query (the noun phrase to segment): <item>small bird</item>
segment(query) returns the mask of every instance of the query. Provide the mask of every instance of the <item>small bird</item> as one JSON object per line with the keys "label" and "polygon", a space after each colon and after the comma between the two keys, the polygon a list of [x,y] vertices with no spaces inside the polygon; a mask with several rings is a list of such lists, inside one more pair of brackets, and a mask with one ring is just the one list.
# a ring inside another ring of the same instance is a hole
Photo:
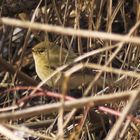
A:
{"label": "small bird", "polygon": [[[39,77],[42,81],[46,80],[56,69],[64,64],[64,62],[67,64],[72,62],[77,56],[77,54],[72,51],[68,52],[68,50],[64,48],[63,47],[61,51],[60,48],[60,47],[53,43],[48,41],[43,41],[36,45],[32,48],[33,57],[35,62],[35,66],[36,72]],[[94,78],[92,74],[90,73],[84,73],[84,71],[79,72],[73,73],[70,77],[69,83],[69,87],[70,89],[74,89],[78,88],[83,85],[88,85],[92,80]],[[57,74],[52,78],[45,83],[50,87],[54,87],[56,88],[61,87],[63,82],[64,78],[62,75],[63,72],[61,72]],[[97,86],[98,84],[102,85],[103,83],[103,79],[101,83],[100,78],[98,82],[97,81]],[[61,54],[61,60],[63,61],[59,61],[60,59],[60,52]],[[67,59],[66,57],[67,54]],[[64,61],[65,60],[67,61]]]}

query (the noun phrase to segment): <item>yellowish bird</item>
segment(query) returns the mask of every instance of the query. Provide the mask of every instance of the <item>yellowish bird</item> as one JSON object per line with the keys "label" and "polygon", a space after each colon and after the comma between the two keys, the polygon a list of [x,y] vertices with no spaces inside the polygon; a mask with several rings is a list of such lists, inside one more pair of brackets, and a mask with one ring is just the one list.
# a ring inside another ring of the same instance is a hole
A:
{"label": "yellowish bird", "polygon": [[[53,43],[48,41],[44,41],[34,46],[32,50],[33,56],[35,62],[35,66],[36,72],[39,77],[42,81],[46,80],[58,67],[63,65],[64,63],[65,58],[66,60],[65,62],[66,64],[72,62],[73,59],[77,57],[76,53],[75,53],[72,51],[69,52],[69,55],[67,49],[63,48],[60,51],[60,47]],[[76,72],[70,76],[69,88],[72,89],[74,89],[79,87],[82,85],[88,85],[91,81],[93,79],[93,75],[82,72]],[[50,87],[54,87],[57,88],[61,86],[62,86],[63,80],[62,72],[57,74],[52,78],[45,83]],[[101,86],[103,82],[103,80],[102,79],[102,83],[100,79],[99,80],[96,84]],[[61,57],[62,62],[58,61],[60,60],[60,54],[62,54]],[[67,54],[67,59],[66,57]]]}

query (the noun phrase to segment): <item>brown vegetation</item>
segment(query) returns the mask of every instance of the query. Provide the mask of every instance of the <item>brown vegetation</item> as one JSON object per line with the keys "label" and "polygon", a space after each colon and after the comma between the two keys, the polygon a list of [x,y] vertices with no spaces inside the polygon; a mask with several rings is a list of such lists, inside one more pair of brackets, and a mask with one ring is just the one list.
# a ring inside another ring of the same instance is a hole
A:
{"label": "brown vegetation", "polygon": [[[65,139],[72,140],[77,139],[90,140],[95,139],[99,140],[106,139],[106,140],[121,139],[127,140],[140,138],[139,129],[140,131],[140,119],[138,118],[140,114],[139,104],[140,92],[140,76],[139,72],[140,44],[139,32],[140,22],[140,5],[139,0],[88,0],[60,0],[56,1],[42,0],[12,0],[1,0],[0,6],[0,65],[0,139],[7,139],[18,140],[31,138],[36,139]],[[58,46],[66,48],[69,52],[71,48],[79,56],[69,65],[64,65],[58,68],[55,73],[65,70],[64,75],[64,83],[61,90],[48,87],[36,77],[33,58],[31,51],[32,47],[44,40],[55,42]],[[94,73],[93,79],[90,84],[85,87],[68,91],[68,85],[71,74],[83,68]],[[98,84],[101,78],[103,82]]]}

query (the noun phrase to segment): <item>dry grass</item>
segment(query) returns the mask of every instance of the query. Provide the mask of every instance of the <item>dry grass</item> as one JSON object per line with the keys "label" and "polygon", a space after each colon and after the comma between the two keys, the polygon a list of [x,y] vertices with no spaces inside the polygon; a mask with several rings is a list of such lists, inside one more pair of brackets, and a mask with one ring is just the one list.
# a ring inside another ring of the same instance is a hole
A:
{"label": "dry grass", "polygon": [[[140,122],[139,115],[140,111],[139,107],[140,89],[139,59],[140,55],[139,23],[139,18],[140,5],[138,1],[124,0],[107,1],[101,0],[90,0],[84,1],[72,0],[62,1],[64,0],[40,1],[38,4],[33,2],[33,7],[31,2],[27,9],[21,4],[22,13],[17,7],[19,3],[15,0],[11,6],[8,2],[1,3],[0,33],[0,91],[1,95],[0,100],[0,139],[7,139],[18,140],[31,138],[36,139],[65,139],[72,140],[77,139],[90,140],[95,139],[99,140],[104,139],[108,140],[119,139],[129,140],[132,139],[139,139]],[[45,81],[41,82],[36,76],[31,50],[34,45],[44,40],[48,40],[56,43],[60,48],[64,47],[70,51],[71,49],[79,55],[70,64],[65,64],[58,68],[47,80],[59,72],[65,70],[64,75],[64,82],[61,90],[52,89],[44,85]],[[68,85],[71,75],[84,68],[94,74],[93,79],[89,85],[78,90],[76,89],[68,91]],[[15,11],[7,15],[5,7],[9,7],[9,11]]]}

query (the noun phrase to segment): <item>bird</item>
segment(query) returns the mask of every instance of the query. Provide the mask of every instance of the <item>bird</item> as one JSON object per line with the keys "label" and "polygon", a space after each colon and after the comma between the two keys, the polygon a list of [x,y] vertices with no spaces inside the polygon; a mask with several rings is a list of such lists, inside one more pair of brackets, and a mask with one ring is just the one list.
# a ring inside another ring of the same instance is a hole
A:
{"label": "bird", "polygon": [[[32,49],[33,58],[35,63],[35,69],[38,76],[42,81],[46,80],[56,69],[64,64],[70,64],[78,55],[72,50],[68,51],[68,50],[64,48],[60,49],[60,47],[53,42],[47,41],[42,41],[34,46]],[[71,75],[69,81],[69,85],[68,85],[70,89],[76,89],[84,85],[87,85],[93,80],[94,76],[91,72],[85,73],[84,70],[82,70],[77,72],[76,72]],[[46,83],[49,87],[53,87],[58,88],[62,87],[62,84],[64,80],[63,74],[65,71],[65,70],[63,71],[58,73],[50,79],[46,81]],[[103,82],[104,81],[99,79],[96,84],[102,86]],[[60,52],[61,54],[61,60],[63,61],[59,61],[60,59]]]}

